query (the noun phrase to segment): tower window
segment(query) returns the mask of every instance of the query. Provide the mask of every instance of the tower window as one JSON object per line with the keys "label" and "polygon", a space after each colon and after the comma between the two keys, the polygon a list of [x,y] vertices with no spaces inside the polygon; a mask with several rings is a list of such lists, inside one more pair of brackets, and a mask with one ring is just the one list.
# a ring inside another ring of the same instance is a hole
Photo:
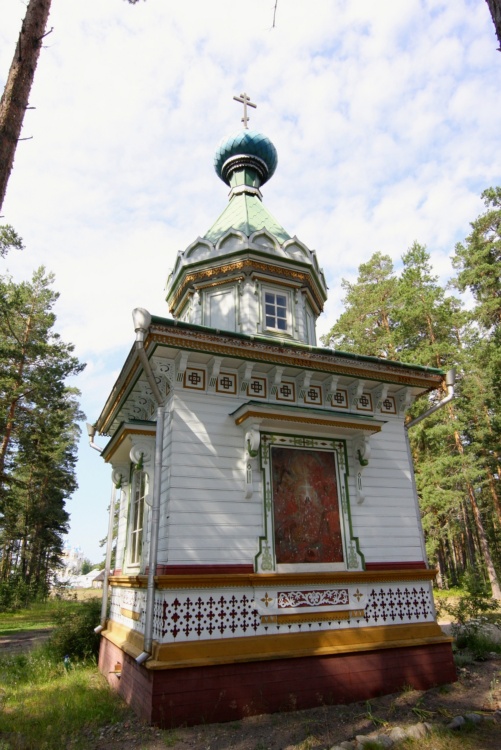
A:
{"label": "tower window", "polygon": [[288,331],[288,325],[287,296],[288,295],[265,291],[265,322],[266,328],[281,331]]}

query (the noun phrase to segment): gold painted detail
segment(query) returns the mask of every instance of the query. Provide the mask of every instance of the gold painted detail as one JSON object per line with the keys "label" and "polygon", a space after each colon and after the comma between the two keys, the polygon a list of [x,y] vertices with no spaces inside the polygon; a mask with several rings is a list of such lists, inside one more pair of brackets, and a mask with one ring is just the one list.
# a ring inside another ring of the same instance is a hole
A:
{"label": "gold painted detail", "polygon": [[120,614],[125,617],[126,617],[135,621],[139,621],[140,619],[140,613],[121,607],[120,610]]}
{"label": "gold painted detail", "polygon": [[370,431],[376,433],[381,431],[381,425],[377,425],[370,423],[361,423],[347,420],[343,421],[325,418],[325,419],[309,417],[297,415],[283,414],[279,412],[266,411],[255,411],[249,410],[239,417],[235,418],[235,422],[238,426],[250,418],[258,418],[269,419],[275,421],[282,421],[299,423],[304,424],[310,424],[349,428],[350,429]]}
{"label": "gold painted detail", "polygon": [[356,609],[354,610],[343,610],[326,612],[274,615],[261,615],[261,624],[278,624],[276,625],[286,624],[307,623],[324,621],[331,622],[335,622],[354,619],[360,619],[365,617],[365,609]]}
{"label": "gold painted detail", "polygon": [[344,364],[346,360],[330,355],[326,355],[310,351],[302,351],[300,356],[295,355],[292,348],[270,344],[257,340],[247,340],[237,343],[233,337],[196,331],[171,331],[164,333],[158,330],[150,336],[153,341],[169,346],[210,353],[218,353],[227,356],[290,366],[302,369],[309,369],[341,375],[346,375],[369,380],[380,380],[383,372],[385,382],[430,389],[439,387],[443,379],[441,375],[429,373],[426,377],[418,375],[404,375],[399,372],[395,372],[393,367],[382,362],[376,362],[369,367],[364,363],[358,368]]}
{"label": "gold painted detail", "polygon": [[155,436],[156,432],[156,423],[152,423],[152,428],[150,429],[140,428],[142,429],[130,428],[125,428],[118,438],[115,444],[110,447],[114,450],[110,451],[105,448],[103,451],[104,457],[106,462],[109,462],[111,458],[116,452],[125,439],[130,435],[136,435]]}
{"label": "gold painted detail", "polygon": [[168,310],[172,312],[177,306],[178,302],[184,295],[187,287],[202,283],[206,279],[210,279],[222,275],[226,276],[239,271],[257,270],[274,276],[278,275],[293,280],[302,285],[308,285],[318,307],[322,312],[324,303],[323,296],[314,280],[313,271],[309,272],[296,271],[282,266],[260,262],[251,259],[248,259],[211,267],[187,274],[176,292]]}
{"label": "gold painted detail", "polygon": [[265,597],[260,600],[263,602],[264,602],[266,607],[270,606],[269,605],[269,603],[273,602],[273,598],[269,597],[267,592],[266,591]]}
{"label": "gold painted detail", "polygon": [[356,592],[353,595],[357,600],[359,603],[361,598],[362,599],[364,595],[362,592],[360,592],[358,588],[357,588]]}
{"label": "gold painted detail", "polygon": [[[297,633],[283,633],[276,635],[253,636],[166,644],[153,643],[153,658],[145,663],[146,669],[157,670],[173,669],[191,666],[207,666],[217,664],[239,663],[268,660],[367,652],[396,648],[450,644],[453,639],[445,635],[435,622],[410,625],[386,625],[379,627],[364,627]],[[102,636],[135,658],[143,649],[143,638],[140,634],[110,620]]]}
{"label": "gold painted detail", "polygon": [[[434,580],[438,571],[434,569],[412,569],[410,570],[373,571],[349,571],[294,573],[204,574],[176,575],[161,575],[155,577],[155,585],[157,589],[179,589],[242,588],[250,587],[268,589],[278,586],[299,586],[312,585],[390,583],[407,582],[422,582]],[[147,588],[147,576],[110,576],[109,583],[112,587],[123,588]]]}

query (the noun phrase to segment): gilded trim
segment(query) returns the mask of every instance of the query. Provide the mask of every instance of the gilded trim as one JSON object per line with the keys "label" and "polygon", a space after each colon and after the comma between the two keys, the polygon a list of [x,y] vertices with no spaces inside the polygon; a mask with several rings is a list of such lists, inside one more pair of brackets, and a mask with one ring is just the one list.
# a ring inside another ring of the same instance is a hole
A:
{"label": "gilded trim", "polygon": [[[381,583],[388,582],[431,581],[437,576],[437,569],[412,569],[410,570],[351,571],[293,573],[212,574],[174,575],[161,575],[155,577],[156,589],[193,589],[242,588],[246,587],[263,588],[275,586],[293,586],[312,585]],[[147,576],[110,576],[109,585],[121,588],[147,588]]]}
{"label": "gilded trim", "polygon": [[121,615],[135,621],[139,621],[141,616],[139,612],[138,612],[121,607],[120,610]]}
{"label": "gilded trim", "polygon": [[[411,625],[390,625],[330,630],[302,633],[286,633],[277,635],[257,636],[180,643],[162,644],[154,641],[152,658],[144,664],[148,670],[158,670],[206,666],[218,664],[237,663],[306,657],[314,657],[375,651],[387,649],[451,643],[453,639],[444,635],[437,623],[422,623]],[[143,638],[140,634],[113,621],[109,621],[103,636],[134,658],[142,652]]]}
{"label": "gilded trim", "polygon": [[283,266],[258,261],[248,258],[248,259],[237,261],[230,263],[226,263],[186,274],[180,283],[169,307],[170,312],[173,312],[177,306],[179,300],[184,294],[187,287],[192,286],[206,279],[210,279],[216,276],[222,275],[226,276],[236,271],[244,271],[248,269],[254,269],[261,272],[288,278],[294,280],[298,284],[308,286],[320,310],[323,311],[324,301],[323,296],[313,276],[313,272],[303,272],[290,269]]}
{"label": "gilded trim", "polygon": [[239,417],[235,419],[235,423],[239,425],[250,418],[257,418],[298,423],[303,424],[310,424],[346,428],[365,431],[369,431],[376,433],[381,431],[381,426],[370,423],[360,424],[359,422],[343,421],[300,416],[283,414],[278,412],[258,411],[249,410]]}
{"label": "gilded trim", "polygon": [[355,619],[360,619],[365,617],[365,609],[358,609],[356,610],[344,610],[324,612],[315,612],[296,614],[272,615],[262,615],[260,619],[262,624],[284,624],[307,623],[323,621],[329,621],[327,622]]}
{"label": "gilded trim", "polygon": [[439,387],[443,380],[442,376],[430,374],[428,379],[395,373],[392,368],[379,364],[374,369],[350,367],[338,362],[332,363],[327,361],[327,355],[316,355],[309,351],[305,351],[299,356],[275,344],[257,340],[243,341],[240,345],[236,345],[233,338],[229,344],[222,334],[210,334],[184,331],[163,333],[156,328],[155,333],[150,334],[152,341],[167,346],[223,355],[229,357],[296,367],[303,370],[310,369],[321,372],[350,376],[368,380],[390,382],[395,384],[412,386],[429,390]]}

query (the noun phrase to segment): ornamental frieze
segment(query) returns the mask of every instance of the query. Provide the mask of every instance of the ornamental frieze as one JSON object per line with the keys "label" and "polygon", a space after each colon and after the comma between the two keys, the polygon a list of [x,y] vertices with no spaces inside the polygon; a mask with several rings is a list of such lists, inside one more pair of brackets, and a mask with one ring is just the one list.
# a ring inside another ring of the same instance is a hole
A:
{"label": "ornamental frieze", "polygon": [[323,310],[323,297],[317,285],[312,278],[311,273],[298,271],[249,259],[237,261],[210,268],[202,269],[196,272],[187,273],[175,294],[169,308],[171,312],[177,307],[179,301],[185,293],[187,287],[201,282],[204,280],[241,271],[255,270],[293,280],[302,285],[307,285],[312,293],[320,312]]}
{"label": "ornamental frieze", "polygon": [[333,589],[329,590],[310,590],[283,592],[278,592],[277,599],[279,609],[294,608],[345,605],[349,604],[349,594],[348,589]]}

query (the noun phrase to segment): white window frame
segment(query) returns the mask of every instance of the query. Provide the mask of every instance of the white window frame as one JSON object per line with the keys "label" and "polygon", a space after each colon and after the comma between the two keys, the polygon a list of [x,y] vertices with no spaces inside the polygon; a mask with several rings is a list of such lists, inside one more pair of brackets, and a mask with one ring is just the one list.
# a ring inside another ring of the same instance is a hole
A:
{"label": "white window frame", "polygon": [[148,492],[148,475],[144,470],[134,471],[131,493],[129,524],[129,532],[128,536],[129,546],[128,562],[130,567],[137,567],[141,565],[144,539],[144,523],[145,517],[146,499]]}
{"label": "white window frame", "polygon": [[[204,325],[215,329],[233,331],[237,331],[238,329],[239,312],[238,307],[238,297],[235,284],[218,286],[204,291],[203,296],[204,320]],[[226,294],[231,298],[234,320],[234,327],[232,328],[222,327],[218,325],[214,325],[211,314],[211,302],[212,298]]]}
{"label": "white window frame", "polygon": [[[262,291],[262,301],[263,331],[269,332],[275,335],[282,335],[291,336],[293,327],[292,308],[292,299],[290,291],[274,287],[263,286]],[[283,297],[285,300],[285,305],[278,305],[277,297]],[[277,323],[283,320],[285,324],[284,328],[278,327]],[[273,295],[275,301],[267,300],[267,295]],[[285,316],[279,315],[279,313],[285,306]],[[269,325],[268,321],[273,318],[276,325]]]}

